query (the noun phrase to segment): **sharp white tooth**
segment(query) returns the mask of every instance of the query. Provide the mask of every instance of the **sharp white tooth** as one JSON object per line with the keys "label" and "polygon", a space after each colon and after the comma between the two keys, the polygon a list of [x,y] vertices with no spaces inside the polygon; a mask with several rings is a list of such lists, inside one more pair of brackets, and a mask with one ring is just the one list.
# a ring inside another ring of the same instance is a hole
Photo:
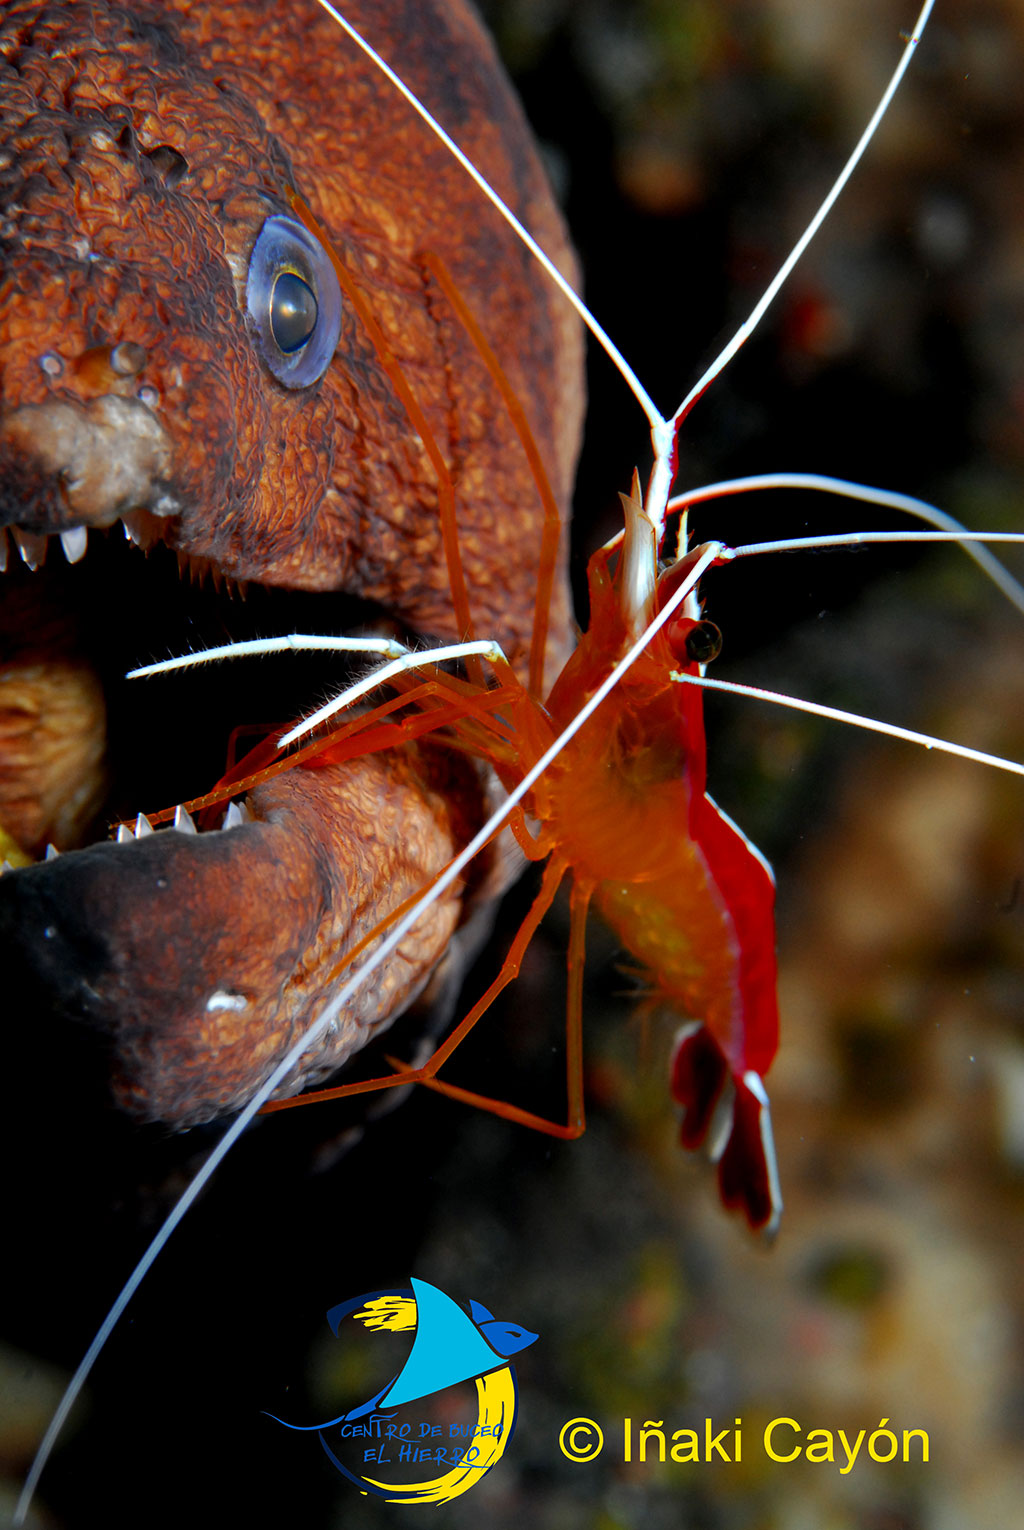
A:
{"label": "sharp white tooth", "polygon": [[0,528],[0,572],[5,572],[7,567],[8,557],[8,541],[6,528]]}
{"label": "sharp white tooth", "polygon": [[242,824],[254,822],[253,816],[248,807],[244,799],[238,806],[241,817]]}
{"label": "sharp white tooth", "polygon": [[135,836],[131,828],[127,825],[123,823],[118,826],[116,838],[116,843],[124,843],[130,841],[134,842]]}
{"label": "sharp white tooth", "polygon": [[180,832],[188,834],[194,834],[198,832],[191,816],[183,806],[179,805],[175,811],[173,827]]}
{"label": "sharp white tooth", "polygon": [[126,539],[132,541],[134,545],[145,548],[147,541],[145,533],[137,522],[132,522],[126,517],[122,522]]}
{"label": "sharp white tooth", "polygon": [[65,556],[69,564],[76,563],[84,557],[87,548],[88,532],[86,526],[78,526],[59,533]]}
{"label": "sharp white tooth", "polygon": [[52,842],[47,845],[45,856],[45,861],[51,861],[59,857],[60,852]]}
{"label": "sharp white tooth", "polygon": [[242,995],[234,994],[219,990],[213,993],[207,1001],[205,1008],[208,1013],[215,1013],[221,1011],[227,1011],[241,1013],[248,1007],[248,1000]]}
{"label": "sharp white tooth", "polygon": [[243,816],[242,809],[239,804],[232,802],[229,806],[224,818],[222,829],[227,830],[242,826],[246,820]]}
{"label": "sharp white tooth", "polygon": [[16,527],[10,527],[11,532],[23,560],[33,572],[37,570],[45,561],[48,539],[47,535],[28,532]]}
{"label": "sharp white tooth", "polygon": [[11,863],[5,858],[0,866],[0,876],[15,869]]}
{"label": "sharp white tooth", "polygon": [[144,814],[140,813],[137,817],[134,833],[136,838],[140,839],[154,832],[152,824]]}

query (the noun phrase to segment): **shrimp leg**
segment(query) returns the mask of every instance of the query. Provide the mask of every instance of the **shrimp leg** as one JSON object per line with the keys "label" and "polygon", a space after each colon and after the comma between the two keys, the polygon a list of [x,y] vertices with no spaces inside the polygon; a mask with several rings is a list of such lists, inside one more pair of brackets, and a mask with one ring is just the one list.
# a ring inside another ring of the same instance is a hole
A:
{"label": "shrimp leg", "polygon": [[[567,1121],[562,1125],[509,1103],[452,1085],[435,1077],[422,1077],[423,1083],[448,1097],[562,1140],[575,1140],[586,1130],[583,1079],[582,1016],[582,983],[584,967],[586,918],[593,889],[591,884],[574,878],[571,896],[571,923],[568,959],[569,979],[566,1022]],[[520,961],[536,926],[534,921],[535,905],[520,930],[501,972],[484,997],[441,1050],[448,1056],[462,1038],[459,1034],[479,1017],[483,1010],[517,974]],[[547,868],[546,877],[558,863],[552,861]],[[516,959],[514,970],[508,971],[514,955]],[[559,878],[566,868],[562,864]]]}
{"label": "shrimp leg", "polygon": [[414,1083],[423,1083],[436,1091],[527,1126],[567,1139],[578,1137],[584,1131],[581,1008],[584,927],[589,891],[581,898],[574,883],[569,963],[570,979],[567,1030],[567,1065],[569,1092],[568,1122],[562,1126],[511,1104],[460,1088],[437,1078],[439,1070],[471,1032],[502,991],[516,978],[529,943],[550,907],[567,869],[566,861],[553,857],[546,867],[537,896],[514,939],[500,971],[479,1001],[425,1063],[415,1069],[389,1058],[396,1071],[393,1075],[357,1082],[268,1103],[263,1113]]}

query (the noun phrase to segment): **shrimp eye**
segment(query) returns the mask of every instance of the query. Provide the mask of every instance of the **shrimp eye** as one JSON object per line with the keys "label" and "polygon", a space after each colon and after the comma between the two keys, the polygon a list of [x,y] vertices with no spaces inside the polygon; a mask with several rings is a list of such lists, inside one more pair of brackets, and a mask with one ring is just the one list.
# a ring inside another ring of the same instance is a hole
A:
{"label": "shrimp eye", "polygon": [[680,663],[705,664],[715,659],[722,649],[722,633],[712,621],[680,618],[669,623],[667,633],[668,640],[674,654]]}
{"label": "shrimp eye", "polygon": [[707,620],[701,620],[692,627],[685,639],[685,649],[688,657],[693,663],[706,664],[718,657],[722,647],[722,633],[715,623]]}
{"label": "shrimp eye", "polygon": [[261,354],[276,379],[287,388],[295,390],[312,386],[325,374],[337,346],[341,325],[341,294],[331,261],[318,241],[298,220],[276,214],[265,221],[251,253],[246,289],[246,303]]}

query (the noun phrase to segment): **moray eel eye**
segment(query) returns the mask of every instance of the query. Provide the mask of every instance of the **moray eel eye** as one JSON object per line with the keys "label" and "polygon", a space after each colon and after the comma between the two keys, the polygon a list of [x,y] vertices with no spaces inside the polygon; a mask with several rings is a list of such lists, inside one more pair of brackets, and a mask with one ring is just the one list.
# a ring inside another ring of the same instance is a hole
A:
{"label": "moray eel eye", "polygon": [[281,351],[288,356],[306,345],[316,327],[318,316],[318,305],[314,292],[301,277],[291,271],[283,271],[275,282],[270,304],[270,325],[273,338]]}
{"label": "moray eel eye", "polygon": [[246,290],[247,306],[262,357],[277,380],[290,389],[303,389],[316,383],[324,375],[337,346],[341,322],[341,296],[334,270],[323,248],[301,223],[289,217],[274,215],[263,224],[250,258]]}

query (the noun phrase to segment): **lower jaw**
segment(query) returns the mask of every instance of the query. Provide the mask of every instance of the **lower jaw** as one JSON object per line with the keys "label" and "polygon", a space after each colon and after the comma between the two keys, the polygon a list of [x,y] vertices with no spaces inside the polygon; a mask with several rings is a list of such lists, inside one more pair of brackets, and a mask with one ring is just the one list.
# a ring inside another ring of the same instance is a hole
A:
{"label": "lower jaw", "polygon": [[[189,1126],[240,1107],[329,991],[343,953],[452,856],[484,816],[483,791],[473,768],[429,744],[405,761],[383,757],[325,770],[289,772],[250,796],[251,823],[196,836],[169,829],[120,845],[106,842],[106,823],[170,805],[208,789],[223,773],[227,733],[233,724],[267,729],[293,719],[340,682],[338,672],[293,657],[219,666],[146,682],[124,682],[124,671],[141,661],[247,637],[298,630],[337,632],[381,616],[359,602],[251,588],[245,603],[179,580],[174,554],[158,546],[147,561],[115,532],[72,568],[55,559],[37,574],[20,567],[4,576],[5,665],[0,666],[0,693],[23,703],[0,709],[0,816],[21,863],[40,860],[51,841],[61,858],[5,875],[0,883],[0,944],[8,994],[35,1016],[46,1047],[54,1026],[86,1024],[109,1054],[116,1098],[138,1118]],[[350,1015],[306,1069],[306,1082],[321,1079],[426,988],[462,916],[457,894],[405,957]],[[59,723],[46,701],[59,694],[66,714]],[[25,691],[26,674],[35,669],[35,690]]]}

